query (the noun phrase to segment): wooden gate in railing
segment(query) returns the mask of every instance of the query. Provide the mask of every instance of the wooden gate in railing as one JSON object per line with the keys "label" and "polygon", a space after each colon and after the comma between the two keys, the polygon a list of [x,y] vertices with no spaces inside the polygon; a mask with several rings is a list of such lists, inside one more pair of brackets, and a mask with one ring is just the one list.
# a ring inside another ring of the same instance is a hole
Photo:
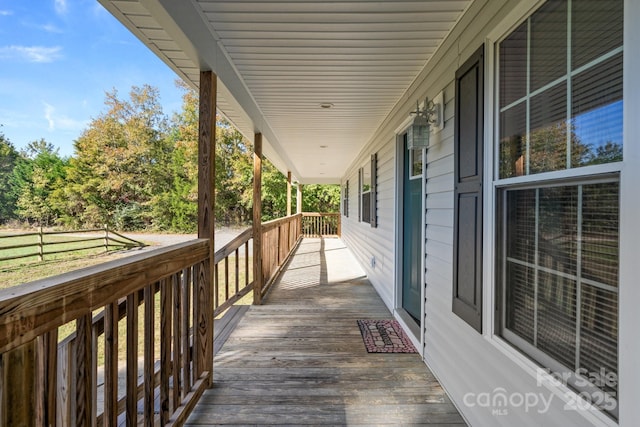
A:
{"label": "wooden gate in railing", "polygon": [[302,214],[302,235],[305,237],[332,237],[341,235],[341,217],[340,213],[314,213],[306,212]]}
{"label": "wooden gate in railing", "polygon": [[[209,239],[198,239],[0,291],[0,425],[95,425],[100,426],[123,425],[181,425],[211,381],[213,331],[206,328],[205,317],[218,315],[253,290],[255,283],[250,265],[252,230],[248,229],[216,252],[210,277]],[[265,283],[260,292],[265,294],[301,237],[303,215],[297,214],[262,224],[262,270]]]}

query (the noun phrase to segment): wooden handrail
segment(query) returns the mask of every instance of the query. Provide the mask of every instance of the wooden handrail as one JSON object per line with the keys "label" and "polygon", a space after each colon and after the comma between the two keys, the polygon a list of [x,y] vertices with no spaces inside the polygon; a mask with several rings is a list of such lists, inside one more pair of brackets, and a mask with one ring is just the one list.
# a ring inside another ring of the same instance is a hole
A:
{"label": "wooden handrail", "polygon": [[290,216],[279,218],[262,223],[262,231],[265,232],[271,230],[280,226],[286,223],[290,223],[290,222],[302,217],[303,214],[295,214]]}
{"label": "wooden handrail", "polygon": [[316,212],[303,212],[301,215],[304,217],[323,217],[321,216],[328,217],[338,217],[342,214],[338,213],[328,213],[324,212],[322,213]]}
{"label": "wooden handrail", "polygon": [[249,240],[253,237],[253,230],[250,228],[248,228],[220,249],[215,253],[215,263],[218,263],[233,253],[237,249],[243,245]]}

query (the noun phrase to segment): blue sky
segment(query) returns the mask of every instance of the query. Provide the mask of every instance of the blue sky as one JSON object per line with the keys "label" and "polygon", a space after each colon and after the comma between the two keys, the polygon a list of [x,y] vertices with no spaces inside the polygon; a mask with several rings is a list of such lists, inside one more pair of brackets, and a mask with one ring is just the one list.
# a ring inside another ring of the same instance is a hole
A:
{"label": "blue sky", "polygon": [[0,126],[0,131],[20,150],[30,142],[42,138],[58,147],[62,156],[73,155],[73,141],[79,137],[91,120],[106,109],[104,105],[105,92],[116,88],[122,98],[126,97],[131,87],[147,83],[159,89],[165,115],[181,109],[181,91],[175,87],[176,75],[95,0],[0,0]]}

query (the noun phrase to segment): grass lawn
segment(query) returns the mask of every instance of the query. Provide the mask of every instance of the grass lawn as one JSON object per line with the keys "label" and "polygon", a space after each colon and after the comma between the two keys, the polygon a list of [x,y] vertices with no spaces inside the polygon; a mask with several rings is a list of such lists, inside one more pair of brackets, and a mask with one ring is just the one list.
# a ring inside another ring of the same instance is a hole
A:
{"label": "grass lawn", "polygon": [[[45,246],[44,253],[44,261],[39,261],[37,255],[13,260],[0,261],[0,289],[7,288],[13,286],[64,273],[70,271],[99,264],[129,255],[132,252],[118,250],[105,253],[103,247],[88,249],[82,249],[82,247],[98,245],[101,241],[89,242],[77,242],[87,237],[76,237],[68,235],[45,235],[45,242],[70,242]],[[37,253],[39,248],[35,246],[24,248],[2,249],[11,246],[30,244],[37,245],[38,236],[31,235],[6,238],[0,238],[0,258]],[[47,252],[68,250],[70,251],[58,254],[47,254]],[[0,232],[0,236],[6,235]]]}

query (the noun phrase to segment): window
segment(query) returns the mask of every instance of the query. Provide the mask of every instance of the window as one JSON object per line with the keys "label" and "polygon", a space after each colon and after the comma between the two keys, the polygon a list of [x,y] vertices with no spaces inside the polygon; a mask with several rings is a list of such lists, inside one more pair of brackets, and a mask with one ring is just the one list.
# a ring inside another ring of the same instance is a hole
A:
{"label": "window", "polygon": [[[501,286],[499,334],[544,367],[562,375],[568,385],[588,393],[594,403],[616,417],[618,346],[618,279],[619,169],[616,165],[622,158],[622,56],[623,0],[550,0],[498,44],[499,92],[498,96],[499,140],[497,145],[498,253],[499,259],[497,276]],[[590,165],[612,163],[608,174],[595,175]],[[566,178],[560,171],[573,170]],[[545,172],[556,172],[550,180]]]}
{"label": "window", "polygon": [[358,175],[359,179],[359,185],[358,190],[359,194],[359,220],[362,222],[369,223],[373,228],[377,227],[377,153],[374,153],[371,157],[369,165],[365,165],[359,169]]}
{"label": "window", "polygon": [[[499,47],[500,83],[500,142],[499,179],[542,173],[622,160],[622,0],[595,1],[573,1],[569,15],[567,0],[550,0],[501,42]],[[607,29],[595,32],[596,28]]]}
{"label": "window", "polygon": [[371,198],[371,170],[365,166],[360,169],[361,177],[361,200],[362,212],[361,221],[366,223],[370,223],[370,216],[371,210],[370,206]]}

